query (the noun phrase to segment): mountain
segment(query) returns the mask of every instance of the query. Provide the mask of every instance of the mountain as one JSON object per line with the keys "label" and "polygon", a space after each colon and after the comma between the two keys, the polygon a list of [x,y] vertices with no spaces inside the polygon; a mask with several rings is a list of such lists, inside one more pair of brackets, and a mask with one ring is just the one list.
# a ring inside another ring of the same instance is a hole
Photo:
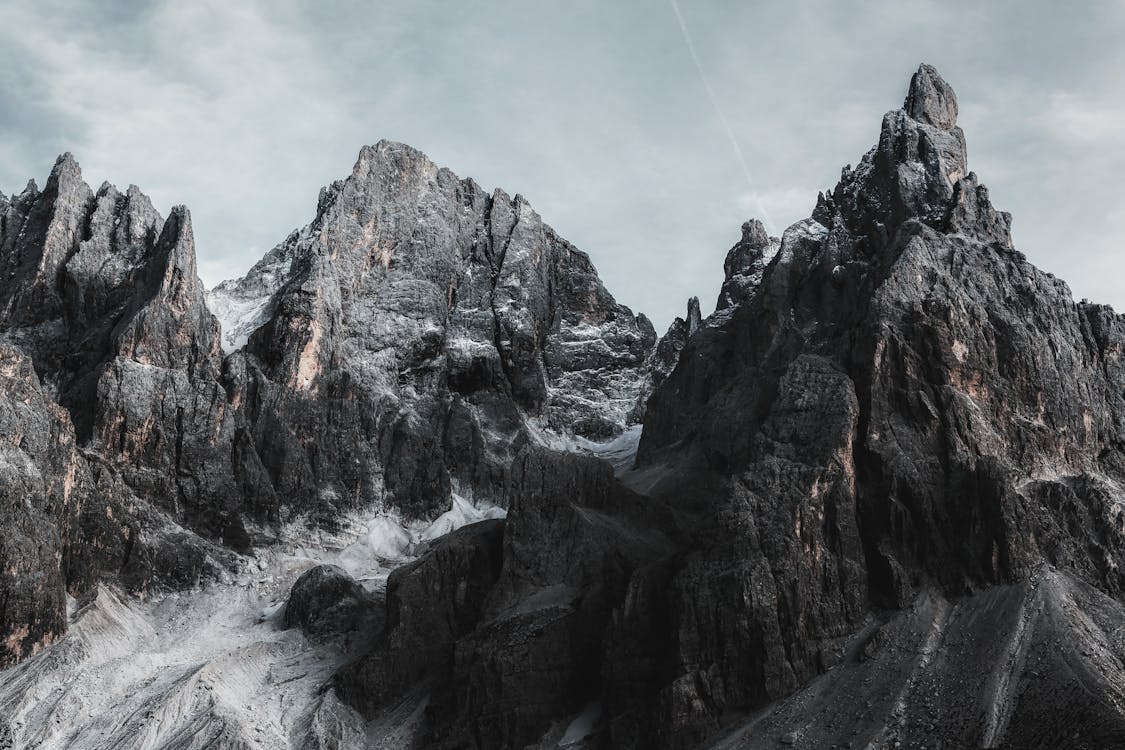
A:
{"label": "mountain", "polygon": [[451,492],[497,501],[496,488],[514,455],[536,430],[599,439],[614,437],[632,423],[645,396],[642,374],[657,338],[649,321],[615,302],[599,280],[589,257],[555,234],[521,196],[485,192],[404,145],[384,142],[362,150],[351,175],[321,191],[315,219],[273,250],[242,279],[220,285],[208,298],[225,319],[229,387],[246,416],[256,451],[267,470],[272,487],[301,509],[363,504],[377,498],[415,517],[447,509]]}
{"label": "mountain", "polygon": [[[181,206],[163,219],[138,188],[87,187],[73,156],[60,156],[42,192],[32,183],[17,197],[0,196],[0,345],[3,355],[0,522],[0,667],[25,661],[62,639],[44,660],[25,662],[0,699],[0,739],[15,731],[8,720],[32,710],[27,683],[63,679],[67,670],[93,674],[103,649],[86,632],[120,629],[119,643],[143,643],[162,611],[136,607],[194,590],[239,585],[276,594],[272,576],[257,576],[263,559],[301,538],[346,539],[364,559],[347,566],[365,578],[403,559],[415,546],[468,522],[504,515],[507,479],[516,456],[543,444],[586,453],[607,443],[631,457],[651,382],[648,372],[657,338],[648,320],[613,301],[587,257],[548,228],[524,200],[462,180],[407,146],[385,142],[362,150],[352,175],[321,192],[315,219],[268,254],[247,276],[207,293],[198,279],[190,214]],[[235,728],[216,709],[193,709],[166,726],[159,737],[214,730],[216,741],[240,743],[247,727]],[[91,727],[64,727],[71,738],[21,723],[40,742],[73,743]],[[174,685],[144,699],[143,716],[178,699]],[[97,731],[120,742],[137,727],[127,722]],[[94,699],[66,681],[61,705]],[[320,603],[334,578],[321,576],[308,596]],[[309,559],[283,561],[286,587]]]}
{"label": "mountain", "polygon": [[699,520],[694,539],[646,601],[634,601],[636,628],[658,607],[671,614],[667,628],[651,634],[661,646],[650,654],[667,676],[640,702],[641,728],[659,726],[651,742],[686,747],[724,726],[726,717],[782,701],[729,734],[724,747],[767,747],[780,737],[797,746],[1108,746],[1122,743],[1120,646],[1115,637],[1122,580],[1115,561],[1121,551],[1122,395],[1121,345],[1125,321],[1105,307],[1073,302],[1066,284],[1032,266],[1012,247],[1009,216],[992,208],[987,191],[969,169],[954,93],[933,68],[923,65],[913,77],[903,108],[884,115],[878,143],[819,200],[811,218],[787,229],[779,251],[745,302],[703,323],[649,404],[635,472],[655,496],[671,498]]}
{"label": "mountain", "polygon": [[618,304],[599,281],[589,257],[556,235],[521,197],[483,190],[400,143],[364,147],[350,176],[321,191],[314,219],[271,251],[242,278],[206,291],[197,278],[190,215],[180,206],[164,220],[139,190],[89,189],[70,155],[61,156],[44,188],[0,198],[0,659],[0,745],[93,748],[416,748],[1107,747],[1125,744],[1122,488],[1125,484],[1125,320],[1107,307],[1074,302],[1065,283],[1029,265],[969,164],[954,90],[926,64],[911,79],[903,106],[884,115],[877,144],[778,239],[751,219],[727,255],[716,311],[705,319],[695,297],[659,341],[649,321]]}

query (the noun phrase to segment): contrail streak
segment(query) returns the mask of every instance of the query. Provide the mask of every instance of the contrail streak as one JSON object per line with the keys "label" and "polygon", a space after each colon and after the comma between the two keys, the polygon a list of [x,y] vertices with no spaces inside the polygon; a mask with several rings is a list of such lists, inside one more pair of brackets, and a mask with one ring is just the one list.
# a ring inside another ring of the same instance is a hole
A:
{"label": "contrail streak", "polygon": [[732,146],[750,189],[750,193],[756,209],[761,214],[770,233],[775,232],[775,225],[757,194],[747,162],[733,130],[719,103],[718,98],[710,83],[704,70],[687,27],[676,0],[669,0],[671,6],[675,15],[685,43],[706,92],[716,114]]}

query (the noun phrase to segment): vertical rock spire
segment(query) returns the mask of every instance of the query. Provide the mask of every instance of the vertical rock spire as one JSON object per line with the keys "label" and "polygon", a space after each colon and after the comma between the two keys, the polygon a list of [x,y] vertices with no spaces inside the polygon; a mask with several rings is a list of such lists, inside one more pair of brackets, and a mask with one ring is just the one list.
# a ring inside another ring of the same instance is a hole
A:
{"label": "vertical rock spire", "polygon": [[958,111],[956,96],[951,86],[941,77],[933,66],[923,63],[913,75],[903,109],[913,119],[947,131],[956,127]]}

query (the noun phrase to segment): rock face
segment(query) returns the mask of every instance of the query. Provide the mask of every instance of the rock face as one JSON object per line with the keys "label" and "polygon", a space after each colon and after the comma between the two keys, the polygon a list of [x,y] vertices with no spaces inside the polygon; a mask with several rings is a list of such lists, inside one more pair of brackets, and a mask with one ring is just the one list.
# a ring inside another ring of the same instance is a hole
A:
{"label": "rock face", "polygon": [[[1120,339],[1125,321],[1107,309],[1073,302],[1065,284],[1031,266],[1011,245],[1008,216],[992,208],[986,190],[968,170],[953,90],[925,65],[914,75],[904,108],[885,115],[879,143],[820,200],[810,219],[790,227],[751,297],[688,340],[677,368],[650,400],[638,460],[639,470],[661,468],[663,485],[656,494],[674,497],[698,515],[702,542],[673,568],[668,584],[634,607],[670,610],[667,675],[638,723],[621,721],[642,738],[637,746],[687,747],[719,728],[724,712],[747,710],[781,698],[844,657],[843,639],[860,629],[877,607],[913,607],[917,595],[955,597],[1025,581],[1044,564],[1068,571],[1058,589],[1083,611],[1104,607],[1096,595],[1073,595],[1072,575],[1115,597],[1123,583],[1114,563],[1121,545],[1119,498],[1122,464]],[[1022,726],[1005,714],[956,736],[955,744],[1019,744],[1015,737],[1051,736],[1042,720],[1021,712]],[[1092,743],[1076,714],[1052,715]],[[938,724],[957,715],[957,704],[936,703]],[[908,726],[890,733],[910,744],[924,739]],[[943,678],[923,663],[911,680]],[[1120,690],[1119,678],[1103,672],[1106,689]],[[1115,709],[1104,720],[1117,727],[1122,715]],[[947,658],[939,637],[933,660]],[[1043,679],[1068,681],[1058,670]],[[1005,675],[1022,686],[1027,676]]]}
{"label": "rock face", "polygon": [[442,538],[419,559],[394,571],[387,586],[386,631],[372,651],[342,671],[336,681],[338,691],[345,700],[370,714],[424,680],[440,683],[452,673],[454,649],[458,640],[473,630],[479,621],[486,601],[501,571],[504,524],[503,520],[489,520],[466,526]]}
{"label": "rock face", "polygon": [[[228,318],[227,355],[197,272],[190,215],[179,206],[164,220],[136,187],[90,189],[71,155],[60,156],[42,192],[32,182],[20,195],[0,199],[0,341],[9,365],[12,434],[55,435],[53,445],[12,437],[11,501],[8,544],[5,586],[12,598],[0,621],[11,639],[10,658],[27,654],[63,629],[63,584],[76,596],[106,578],[134,593],[188,587],[223,575],[252,544],[268,542],[278,523],[299,519],[332,526],[343,509],[384,506],[411,518],[431,518],[448,509],[452,493],[501,505],[511,460],[524,446],[558,437],[610,438],[638,420],[650,386],[646,371],[657,340],[650,322],[613,301],[586,255],[556,235],[520,196],[485,192],[405,146],[385,142],[363,149],[352,175],[322,191],[315,220],[272,251],[242,280],[219,286],[209,304]],[[39,499],[20,505],[21,492]]]}
{"label": "rock face", "polygon": [[[682,351],[687,341],[700,327],[702,319],[698,297],[693,297],[688,300],[686,318],[676,317],[664,335],[659,340],[649,368],[651,385],[649,390],[653,390],[663,382],[677,365]],[[643,408],[648,404],[644,404],[640,413],[643,417]]]}
{"label": "rock face", "polygon": [[843,662],[750,722],[731,728],[722,746],[742,750],[777,747],[780,738],[791,737],[790,745],[803,748],[838,747],[1078,747],[1095,748],[1120,746],[1125,735],[1120,709],[1116,707],[1124,678],[1119,667],[1121,652],[1111,634],[1124,614],[1120,603],[1058,571],[1043,569],[1016,584],[996,586],[972,595],[951,600],[932,591],[923,594],[886,623],[873,623],[854,639]]}
{"label": "rock face", "polygon": [[4,531],[0,536],[0,667],[5,667],[49,644],[66,629],[64,550],[71,536],[86,476],[80,474],[79,460],[68,415],[43,393],[30,362],[22,353],[7,345],[0,345],[0,522]]}
{"label": "rock face", "polygon": [[219,286],[210,297],[214,309],[241,315],[229,321],[228,347],[246,343],[226,360],[235,402],[245,409],[254,444],[274,489],[298,508],[356,504],[376,498],[414,515],[430,515],[446,506],[452,487],[467,497],[493,495],[515,451],[529,440],[524,414],[540,427],[595,438],[613,437],[631,421],[644,392],[643,370],[657,341],[650,322],[616,303],[600,283],[588,257],[557,236],[520,196],[485,192],[402,144],[382,142],[362,151],[351,176],[322,191],[315,220],[272,251],[244,279]]}
{"label": "rock face", "polygon": [[[38,376],[57,394],[57,401],[69,410],[79,441],[112,463],[139,498],[192,525],[220,531],[234,490],[228,450],[215,447],[230,442],[225,391],[218,381],[221,365],[217,323],[205,307],[202,286],[197,278],[190,216],[179,206],[165,222],[135,186],[123,195],[107,183],[95,195],[82,180],[78,166],[68,153],[59,159],[42,194],[30,187],[8,207],[3,222],[2,265],[6,280],[0,287],[0,333],[31,356]],[[237,547],[239,531],[224,534]]]}
{"label": "rock face", "polygon": [[310,637],[317,638],[344,636],[358,632],[375,632],[381,628],[383,601],[366,590],[342,569],[334,565],[319,565],[307,571],[294,583],[284,612],[283,625],[287,628],[298,627]]}
{"label": "rock face", "polygon": [[742,239],[730,249],[724,263],[724,280],[716,307],[717,313],[749,301],[760,284],[766,269],[780,247],[780,239],[769,236],[761,222],[755,219],[745,223],[742,227]]}
{"label": "rock face", "polygon": [[[42,193],[33,185],[0,203],[0,667],[34,655],[66,628],[66,598],[106,581],[136,594],[220,580],[253,545],[265,545],[286,521],[331,528],[348,509],[381,507],[403,519],[432,519],[451,502],[492,501],[508,514],[445,534],[389,576],[385,604],[337,567],[315,567],[294,585],[283,621],[317,639],[344,636],[349,649],[306,728],[316,747],[349,747],[368,741],[431,748],[955,747],[1105,747],[1125,744],[1122,557],[1125,553],[1125,320],[1106,307],[1074,302],[1065,284],[1033,267],[1011,246],[1010,222],[969,169],[953,91],[929,65],[914,74],[903,108],[884,115],[877,145],[777,241],[751,220],[727,257],[716,313],[703,319],[697,297],[658,344],[650,323],[613,301],[586,256],[555,235],[519,196],[485,192],[402,145],[383,142],[362,151],[351,176],[322,191],[315,219],[268,254],[246,277],[205,294],[196,276],[190,217],[181,207],[163,220],[137,189],[87,188],[72,158],[61,157]],[[241,748],[246,740],[232,729],[219,745]]]}
{"label": "rock face", "polygon": [[[10,602],[0,620],[11,636],[7,655],[17,657],[35,650],[65,626],[64,585],[77,595],[106,575],[133,591],[194,585],[204,576],[220,574],[231,553],[182,527],[188,525],[233,548],[245,546],[239,516],[229,509],[241,507],[230,459],[227,399],[221,383],[217,324],[204,307],[203,290],[196,277],[190,218],[181,207],[165,222],[135,187],[123,194],[106,184],[95,194],[82,180],[77,163],[67,154],[59,158],[42,193],[32,183],[19,195],[0,204],[0,338],[3,354],[11,459],[7,466],[12,533],[4,536]],[[35,612],[23,605],[36,600]]]}

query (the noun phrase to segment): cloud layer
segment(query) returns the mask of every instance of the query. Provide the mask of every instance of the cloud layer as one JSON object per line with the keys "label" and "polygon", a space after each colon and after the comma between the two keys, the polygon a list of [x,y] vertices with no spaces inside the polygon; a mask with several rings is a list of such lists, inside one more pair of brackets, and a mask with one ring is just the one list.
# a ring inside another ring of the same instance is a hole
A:
{"label": "cloud layer", "polygon": [[910,74],[921,60],[934,64],[958,91],[972,167],[990,188],[997,207],[1013,212],[1016,244],[1041,266],[1067,279],[1077,295],[1125,307],[1125,249],[1122,242],[1125,109],[1125,5],[1095,0],[1076,9],[1049,2],[854,2],[681,2],[679,8],[708,82],[747,162],[750,185],[683,38],[671,2],[478,3],[261,0],[86,4],[75,0],[9,0],[0,6],[0,188],[9,194],[34,175],[41,182],[58,152],[74,151],[89,181],[141,185],[163,211],[180,202],[191,207],[205,283],[239,275],[289,231],[311,219],[319,186],[347,174],[360,146],[386,137],[410,143],[462,176],[524,194],[557,231],[591,254],[611,292],[664,327],[695,293],[708,309],[718,292],[723,258],[746,218],[768,212],[776,231],[809,213],[817,191],[833,185],[843,163],[855,163],[877,137],[881,113],[900,105]]}

